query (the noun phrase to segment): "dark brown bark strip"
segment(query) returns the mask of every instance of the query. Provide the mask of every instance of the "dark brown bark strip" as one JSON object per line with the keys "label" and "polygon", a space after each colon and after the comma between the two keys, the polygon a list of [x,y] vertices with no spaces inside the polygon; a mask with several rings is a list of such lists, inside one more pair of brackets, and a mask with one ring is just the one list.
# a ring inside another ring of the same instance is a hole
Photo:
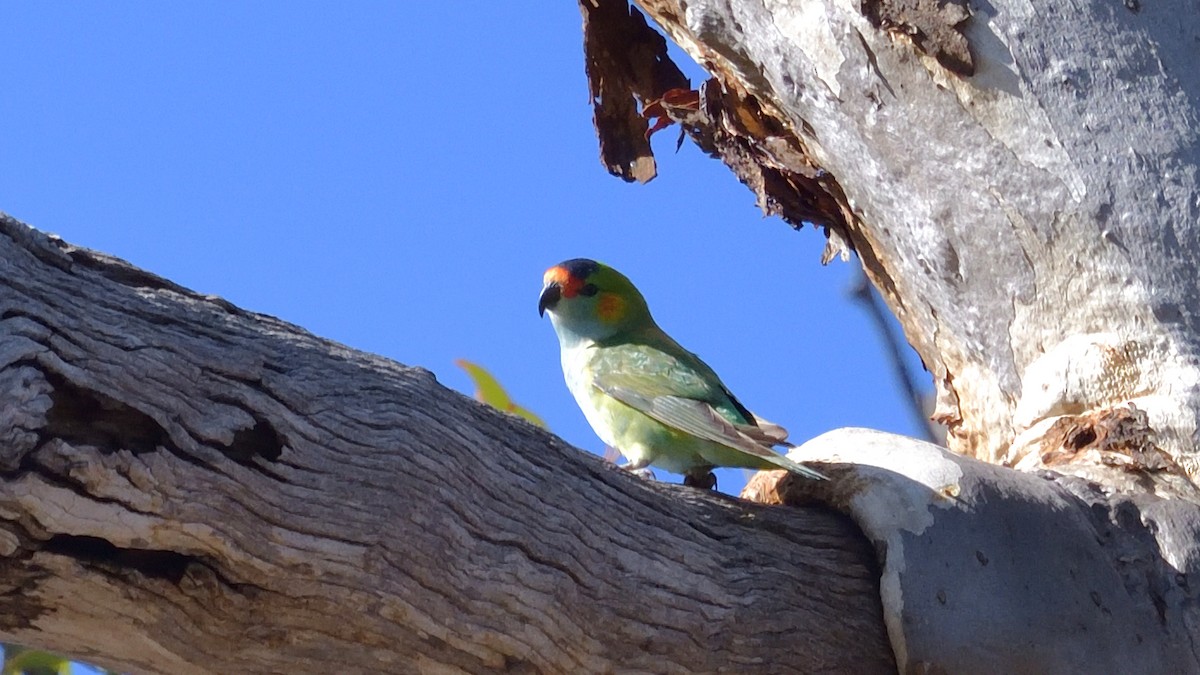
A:
{"label": "dark brown bark strip", "polygon": [[643,15],[624,0],[580,0],[580,6],[584,21],[584,48],[587,73],[594,111],[594,123],[600,143],[601,161],[609,172],[627,181],[647,182],[656,176],[656,165],[647,134],[647,124],[639,107],[657,99],[670,89],[689,87],[688,80],[667,55],[665,38],[648,26]]}

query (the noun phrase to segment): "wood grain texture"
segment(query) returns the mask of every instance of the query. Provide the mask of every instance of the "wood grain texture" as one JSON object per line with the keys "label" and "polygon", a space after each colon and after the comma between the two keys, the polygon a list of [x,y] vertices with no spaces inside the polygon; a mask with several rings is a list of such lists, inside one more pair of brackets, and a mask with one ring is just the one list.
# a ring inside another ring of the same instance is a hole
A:
{"label": "wood grain texture", "polygon": [[439,385],[431,374],[318,338],[284,322],[205,297],[102,254],[69,246],[6,217],[0,219],[0,640],[45,647],[122,670],[161,673],[496,672],[895,672],[882,622],[877,575],[868,543],[846,518],[818,508],[767,507],[633,478],[517,418],[493,411]]}

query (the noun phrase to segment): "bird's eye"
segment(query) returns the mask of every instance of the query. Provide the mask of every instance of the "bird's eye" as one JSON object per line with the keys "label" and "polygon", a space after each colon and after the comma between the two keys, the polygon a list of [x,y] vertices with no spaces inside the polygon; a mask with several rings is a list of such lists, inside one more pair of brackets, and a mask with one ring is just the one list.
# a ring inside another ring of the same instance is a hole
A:
{"label": "bird's eye", "polygon": [[579,291],[581,295],[590,297],[594,296],[598,293],[598,289],[595,284],[589,283],[582,287]]}

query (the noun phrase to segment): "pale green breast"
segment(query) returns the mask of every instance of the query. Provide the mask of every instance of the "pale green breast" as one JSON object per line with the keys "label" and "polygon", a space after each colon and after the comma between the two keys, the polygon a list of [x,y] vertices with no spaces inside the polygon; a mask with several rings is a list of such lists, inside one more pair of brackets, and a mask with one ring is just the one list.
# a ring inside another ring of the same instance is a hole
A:
{"label": "pale green breast", "polygon": [[561,358],[566,384],[595,433],[608,445],[617,449],[630,462],[639,463],[644,460],[665,470],[680,473],[707,462],[688,447],[689,437],[668,427],[625,404],[605,394],[593,386],[593,358],[599,353],[593,344],[562,349]]}

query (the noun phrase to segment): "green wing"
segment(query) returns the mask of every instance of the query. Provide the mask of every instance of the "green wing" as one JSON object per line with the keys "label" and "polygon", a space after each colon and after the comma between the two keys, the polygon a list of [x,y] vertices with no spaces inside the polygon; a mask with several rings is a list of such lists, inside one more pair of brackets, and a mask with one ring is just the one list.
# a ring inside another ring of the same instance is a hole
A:
{"label": "green wing", "polygon": [[647,398],[674,396],[708,403],[730,423],[740,425],[755,425],[755,417],[729,393],[712,369],[695,355],[685,350],[663,333],[654,339],[645,339],[598,346],[589,364],[594,374],[608,386],[621,387]]}
{"label": "green wing", "polygon": [[814,478],[824,478],[821,474],[800,465],[773,451],[770,446],[784,443],[786,430],[768,422],[759,427],[755,417],[730,394],[710,368],[694,355],[671,343],[669,352],[656,344],[645,342],[601,346],[592,360],[593,387],[669,427],[699,438],[767,460],[783,468]]}

